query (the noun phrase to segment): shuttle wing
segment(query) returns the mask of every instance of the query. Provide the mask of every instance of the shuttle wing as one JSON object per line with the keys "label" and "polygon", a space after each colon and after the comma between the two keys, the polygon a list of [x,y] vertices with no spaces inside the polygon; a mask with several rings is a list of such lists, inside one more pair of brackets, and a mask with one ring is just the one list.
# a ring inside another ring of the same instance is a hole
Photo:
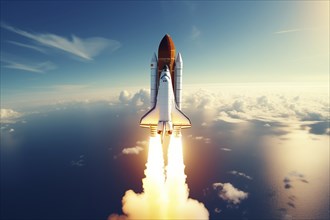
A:
{"label": "shuttle wing", "polygon": [[189,118],[175,106],[172,110],[172,120],[173,126],[180,126],[182,128],[186,128],[191,127],[191,123]]}
{"label": "shuttle wing", "polygon": [[157,107],[157,105],[155,105],[154,108],[153,108],[146,113],[141,119],[140,122],[140,126],[143,127],[157,126],[159,121],[159,111]]}

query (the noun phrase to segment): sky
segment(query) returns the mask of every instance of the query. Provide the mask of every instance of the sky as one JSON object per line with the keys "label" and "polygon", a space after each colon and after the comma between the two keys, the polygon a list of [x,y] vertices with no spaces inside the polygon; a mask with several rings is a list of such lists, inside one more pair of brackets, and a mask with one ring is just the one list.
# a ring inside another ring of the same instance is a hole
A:
{"label": "sky", "polygon": [[184,85],[219,83],[227,83],[304,82],[329,83],[329,1],[247,1],[190,1],[174,2],[158,1],[116,1],[112,2],[98,1],[44,1],[1,1],[1,108],[23,108],[32,104],[48,103],[52,100],[61,100],[91,97],[109,97],[112,90],[134,87],[149,88],[149,65],[152,54],[158,50],[159,42],[166,33],[170,34],[176,46],[177,51],[182,53],[184,65]]}

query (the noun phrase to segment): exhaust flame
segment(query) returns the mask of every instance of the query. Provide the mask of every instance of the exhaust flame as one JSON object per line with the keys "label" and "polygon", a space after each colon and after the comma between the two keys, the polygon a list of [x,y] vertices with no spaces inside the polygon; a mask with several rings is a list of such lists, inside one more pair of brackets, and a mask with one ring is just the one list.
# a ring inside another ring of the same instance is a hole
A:
{"label": "exhaust flame", "polygon": [[124,216],[113,214],[109,216],[108,220],[141,219],[208,219],[209,214],[204,205],[196,200],[188,198],[189,194],[189,190],[186,182],[186,176],[184,173],[184,167],[182,145],[181,137],[171,137],[171,138],[168,150],[168,164],[166,168],[166,176],[164,170],[164,163],[162,147],[160,137],[156,136],[157,137],[150,137],[149,144],[148,160],[145,172],[146,177],[142,180],[144,192],[140,194],[138,194],[131,190],[127,191],[122,199]]}

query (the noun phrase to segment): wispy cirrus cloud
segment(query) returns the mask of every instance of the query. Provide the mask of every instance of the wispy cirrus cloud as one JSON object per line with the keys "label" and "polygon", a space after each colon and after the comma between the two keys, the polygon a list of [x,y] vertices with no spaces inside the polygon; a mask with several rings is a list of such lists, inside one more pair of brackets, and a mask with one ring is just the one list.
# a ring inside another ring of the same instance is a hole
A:
{"label": "wispy cirrus cloud", "polygon": [[295,32],[299,32],[307,29],[300,28],[296,28],[294,29],[290,29],[280,30],[276,32],[273,33],[276,34],[282,34]]}
{"label": "wispy cirrus cloud", "polygon": [[28,44],[21,43],[14,41],[7,41],[7,42],[12,44],[18,46],[31,49],[42,53],[46,53],[46,51],[42,48],[32,45],[28,45]]}
{"label": "wispy cirrus cloud", "polygon": [[44,73],[51,70],[56,69],[56,65],[49,61],[42,62],[38,63],[24,63],[10,60],[2,59],[1,62],[5,63],[4,67],[6,68],[13,69],[21,70],[30,72],[39,73]]}
{"label": "wispy cirrus cloud", "polygon": [[9,25],[1,22],[1,27],[5,29],[27,38],[42,46],[50,48],[59,50],[75,56],[84,60],[91,60],[101,52],[107,48],[113,51],[117,49],[121,46],[120,42],[110,39],[99,37],[94,37],[83,39],[76,36],[72,35],[70,39],[57,35],[49,33],[32,33]]}

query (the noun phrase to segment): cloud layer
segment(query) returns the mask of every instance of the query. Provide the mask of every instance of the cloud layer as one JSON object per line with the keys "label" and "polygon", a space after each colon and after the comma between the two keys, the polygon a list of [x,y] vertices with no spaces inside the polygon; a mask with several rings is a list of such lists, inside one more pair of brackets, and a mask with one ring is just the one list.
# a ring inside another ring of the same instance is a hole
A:
{"label": "cloud layer", "polygon": [[[303,122],[310,121],[325,121],[329,120],[329,107],[328,94],[323,91],[315,91],[314,87],[271,88],[260,88],[251,86],[251,88],[246,88],[234,87],[229,89],[225,87],[223,92],[216,92],[203,90],[199,90],[186,95],[183,105],[187,109],[195,109],[208,114],[214,114],[214,121],[222,120],[231,123],[238,123],[246,121],[256,120],[265,121],[265,127],[270,127],[272,122],[278,122],[299,121]],[[232,89],[237,89],[236,91]]]}
{"label": "cloud layer", "polygon": [[134,94],[130,93],[130,92],[125,90],[121,91],[118,98],[121,105],[122,104],[127,105],[132,107],[135,108],[140,108],[138,109],[143,110],[146,108],[150,106],[150,94],[148,90],[144,89],[140,89],[139,91]]}
{"label": "cloud layer", "polygon": [[6,109],[2,108],[4,109],[0,109],[0,122],[3,123],[12,123],[17,119],[22,116],[22,114],[11,109]]}

